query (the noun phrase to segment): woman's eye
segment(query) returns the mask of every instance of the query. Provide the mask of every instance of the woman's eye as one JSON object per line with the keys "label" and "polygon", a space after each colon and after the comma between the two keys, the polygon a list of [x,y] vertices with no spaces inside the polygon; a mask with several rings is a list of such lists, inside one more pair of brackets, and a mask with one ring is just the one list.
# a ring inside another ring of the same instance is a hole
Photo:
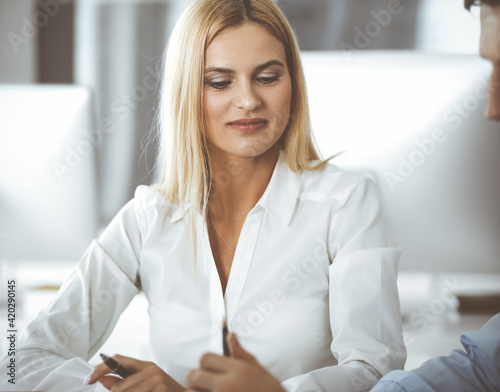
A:
{"label": "woman's eye", "polygon": [[263,76],[256,79],[263,84],[268,85],[266,84],[271,84],[277,81],[279,77],[280,76]]}
{"label": "woman's eye", "polygon": [[[219,91],[225,90],[231,86],[232,82],[231,80],[221,80],[213,79],[215,80],[210,80],[206,81],[206,84],[212,88]],[[256,78],[256,80],[260,83],[264,85],[269,85],[274,83],[279,79],[279,75],[275,75],[271,76],[261,76]]]}
{"label": "woman's eye", "polygon": [[231,83],[231,81],[208,81],[207,84],[211,87],[217,90],[224,90],[229,87],[229,86]]}

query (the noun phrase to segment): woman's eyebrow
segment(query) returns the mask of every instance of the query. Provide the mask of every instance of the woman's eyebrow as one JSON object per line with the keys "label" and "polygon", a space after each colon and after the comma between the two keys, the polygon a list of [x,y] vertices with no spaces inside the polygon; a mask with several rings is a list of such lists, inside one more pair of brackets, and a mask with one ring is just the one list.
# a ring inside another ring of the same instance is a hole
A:
{"label": "woman's eyebrow", "polygon": [[[255,72],[258,72],[270,66],[277,65],[283,67],[284,67],[284,65],[281,61],[277,60],[271,60],[263,64],[259,65],[255,68]],[[218,67],[209,67],[204,70],[205,73],[214,72],[216,72],[229,74],[233,74],[236,72],[233,70],[228,68]]]}

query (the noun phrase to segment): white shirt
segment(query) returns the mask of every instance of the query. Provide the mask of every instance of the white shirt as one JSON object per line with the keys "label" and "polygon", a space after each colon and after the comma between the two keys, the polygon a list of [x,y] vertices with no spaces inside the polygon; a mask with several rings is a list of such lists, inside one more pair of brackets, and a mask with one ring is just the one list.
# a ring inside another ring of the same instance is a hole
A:
{"label": "white shirt", "polygon": [[295,173],[289,169],[282,152],[264,195],[247,216],[240,234],[224,297],[211,250],[206,227],[201,215],[197,216],[197,262],[193,261],[182,209],[168,202],[153,187],[139,186],[134,198],[119,212],[99,239],[92,243],[54,300],[27,328],[18,343],[16,389],[91,391],[105,390],[103,386],[83,386],[83,381],[91,371],[88,361],[108,337],[121,313],[142,288],[149,302],[150,340],[156,363],[183,386],[188,370],[197,367],[200,356],[207,351],[222,353],[221,324],[226,314],[229,328],[239,336],[242,346],[249,351],[278,378],[289,391],[335,390],[340,391],[369,390],[381,376],[404,365],[406,351],[403,343],[396,277],[400,250],[393,247],[381,209],[375,185],[363,175],[350,173],[329,163],[325,169]]}

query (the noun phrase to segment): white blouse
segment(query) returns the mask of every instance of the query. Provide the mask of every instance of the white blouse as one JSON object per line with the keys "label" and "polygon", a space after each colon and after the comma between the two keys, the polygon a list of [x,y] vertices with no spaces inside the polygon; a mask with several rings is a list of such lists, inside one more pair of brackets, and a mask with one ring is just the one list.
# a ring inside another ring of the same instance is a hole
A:
{"label": "white blouse", "polygon": [[[288,391],[348,391],[369,390],[381,376],[404,365],[406,351],[403,343],[396,277],[400,252],[391,241],[374,184],[362,175],[350,173],[329,163],[325,169],[293,173],[281,153],[266,191],[247,216],[242,228],[224,296],[211,250],[205,223],[201,215],[197,216],[197,261],[192,260],[191,241],[184,222],[182,209],[166,201],[158,191],[146,186],[139,186],[134,197],[116,216],[99,239],[92,243],[55,298],[28,326],[18,341],[16,390],[73,391],[107,390],[101,385],[85,386],[82,382],[92,370],[88,362],[110,334],[120,315],[141,288],[149,301],[150,341],[156,363],[183,386],[187,372],[197,367],[200,356],[206,352],[222,353],[221,323],[226,315],[229,328],[239,336],[242,345],[283,382]],[[10,385],[2,381],[1,389]]]}

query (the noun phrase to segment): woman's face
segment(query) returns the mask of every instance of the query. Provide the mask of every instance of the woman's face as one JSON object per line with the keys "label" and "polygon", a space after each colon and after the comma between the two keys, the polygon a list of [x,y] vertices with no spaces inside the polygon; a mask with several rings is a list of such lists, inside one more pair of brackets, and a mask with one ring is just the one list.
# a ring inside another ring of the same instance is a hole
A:
{"label": "woman's face", "polygon": [[291,80],[287,66],[285,50],[283,44],[263,27],[255,24],[247,23],[235,28],[226,29],[216,37],[208,47],[205,54],[204,93],[204,112],[205,132],[210,153],[218,155],[222,154],[243,157],[256,157],[266,152],[276,143],[283,133],[289,120],[292,91]]}

